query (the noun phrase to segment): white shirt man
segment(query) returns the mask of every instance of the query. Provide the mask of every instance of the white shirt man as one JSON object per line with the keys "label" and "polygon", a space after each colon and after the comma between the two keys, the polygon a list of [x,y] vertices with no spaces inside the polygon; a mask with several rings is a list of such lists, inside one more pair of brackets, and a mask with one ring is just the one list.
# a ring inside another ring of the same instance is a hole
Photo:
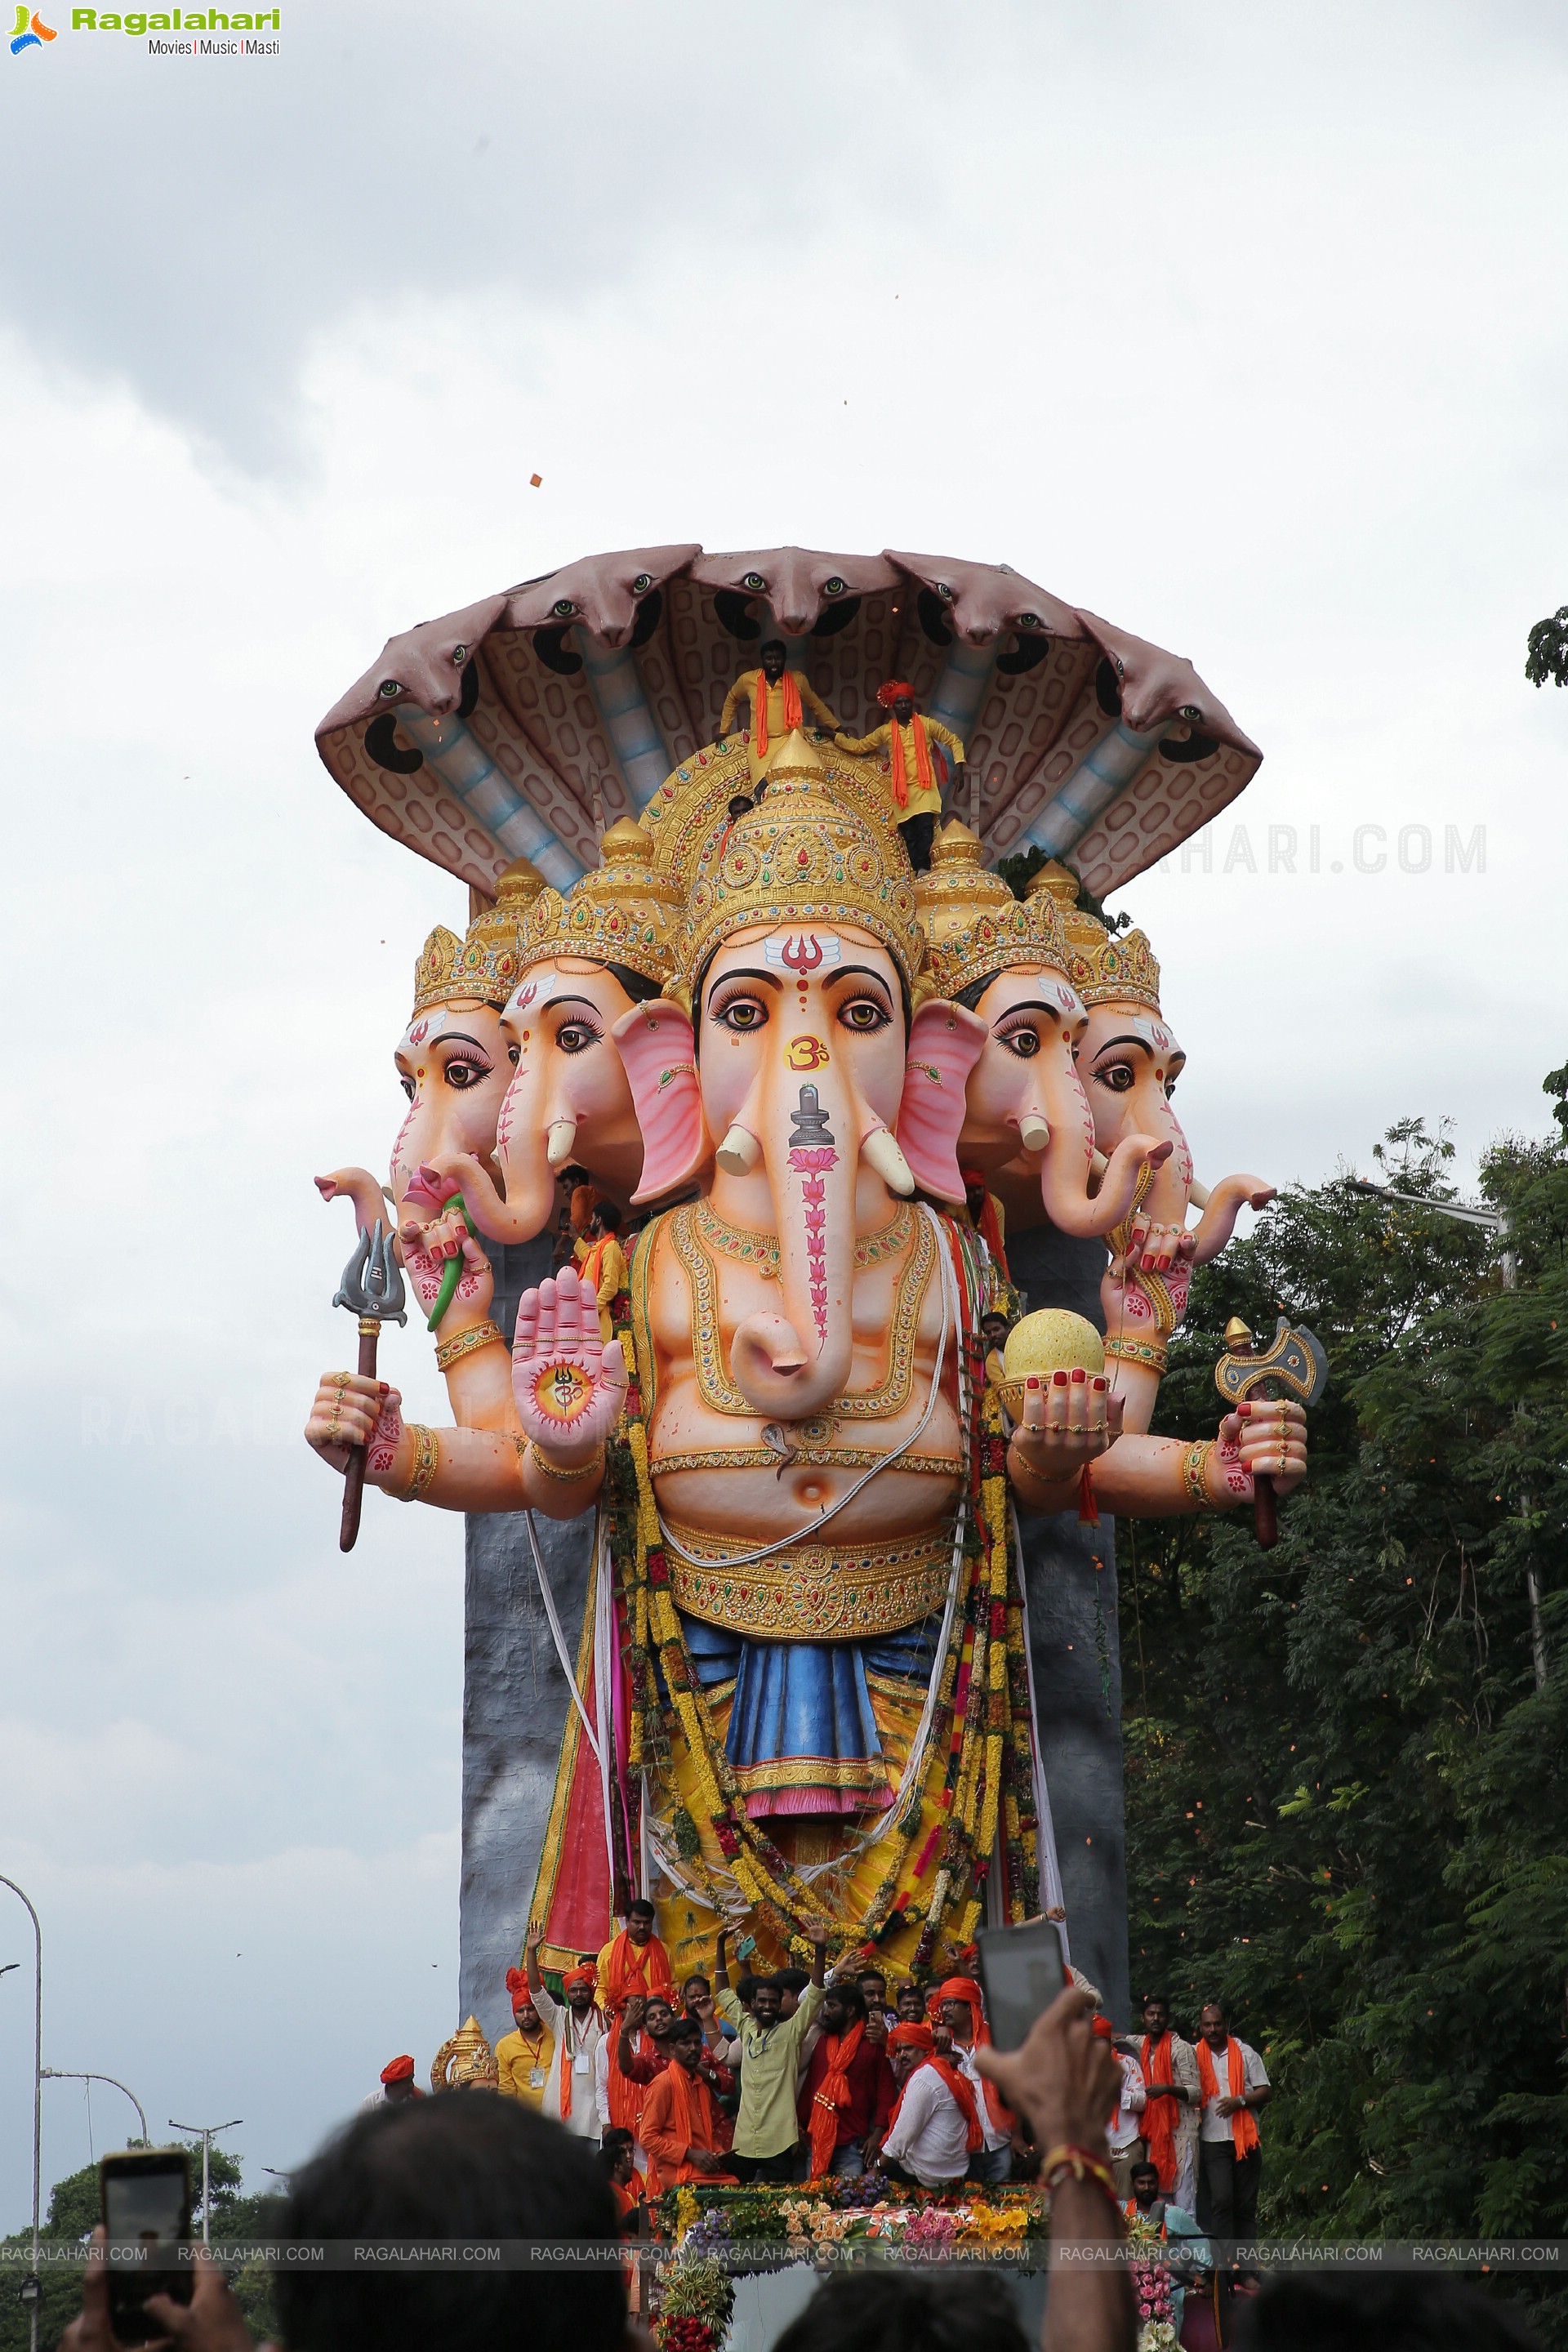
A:
{"label": "white shirt man", "polygon": [[[551,2067],[542,2103],[542,2113],[564,2124],[569,2132],[597,2143],[602,2133],[596,2084],[596,2056],[606,2032],[602,2014],[595,2005],[580,2017],[568,2004],[557,2002],[542,1982],[531,1991],[536,2011],[555,2038]],[[570,2084],[567,2109],[563,2113],[563,2074]],[[574,1976],[587,1975],[585,1969],[573,1972]]]}
{"label": "white shirt man", "polygon": [[894,2162],[928,2189],[949,2187],[964,2178],[969,2161],[967,2125],[954,2097],[932,2065],[920,2064],[907,2081],[894,2124],[883,2142],[882,2158]]}
{"label": "white shirt man", "polygon": [[1124,2052],[1116,2052],[1121,2079],[1119,2104],[1108,2135],[1110,2156],[1120,2195],[1131,2196],[1131,2166],[1142,2153],[1142,2126],[1146,2100],[1146,2084],[1138,2061]]}
{"label": "white shirt man", "polygon": [[[1220,2102],[1231,2095],[1226,2052],[1217,2053],[1210,2050],[1210,2062],[1215,2073],[1216,2087],[1215,2097],[1205,2101],[1199,2134],[1202,2143],[1233,2145],[1233,2125],[1229,2113],[1220,2113]],[[1268,2087],[1268,2078],[1262,2060],[1257,2051],[1237,2037],[1230,2037],[1242,2056],[1242,2093]]]}

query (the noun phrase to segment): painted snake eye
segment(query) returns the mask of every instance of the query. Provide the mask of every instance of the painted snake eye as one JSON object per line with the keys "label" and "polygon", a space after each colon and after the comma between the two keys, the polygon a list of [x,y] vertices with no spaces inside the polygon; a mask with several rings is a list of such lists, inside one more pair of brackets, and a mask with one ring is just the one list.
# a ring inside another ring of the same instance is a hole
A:
{"label": "painted snake eye", "polygon": [[846,593],[847,583],[839,575],[834,575],[824,583],[823,593],[827,596],[837,597]]}
{"label": "painted snake eye", "polygon": [[1179,716],[1184,720],[1190,723],[1196,723],[1203,716],[1200,706],[1186,705],[1180,708]]}
{"label": "painted snake eye", "polygon": [[1043,625],[1039,616],[1031,612],[1017,614],[1015,625],[1018,628],[1029,631],[1040,631]]}
{"label": "painted snake eye", "polygon": [[566,620],[574,616],[576,611],[575,604],[570,599],[562,598],[552,606],[552,616],[559,620]]}
{"label": "painted snake eye", "polygon": [[645,572],[637,574],[631,584],[631,592],[634,595],[642,596],[653,586],[652,575]]}
{"label": "painted snake eye", "polygon": [[762,593],[765,588],[766,583],[762,575],[755,572],[752,572],[743,576],[742,588],[752,593]]}
{"label": "painted snake eye", "polygon": [[944,602],[953,602],[954,592],[949,584],[939,580],[935,584],[936,594]]}
{"label": "painted snake eye", "polygon": [[401,693],[402,689],[400,682],[395,679],[388,678],[382,681],[377,688],[380,698],[388,699],[394,698]]}
{"label": "painted snake eye", "polygon": [[455,667],[461,667],[468,656],[468,649],[465,644],[458,644],[453,647],[451,658]]}

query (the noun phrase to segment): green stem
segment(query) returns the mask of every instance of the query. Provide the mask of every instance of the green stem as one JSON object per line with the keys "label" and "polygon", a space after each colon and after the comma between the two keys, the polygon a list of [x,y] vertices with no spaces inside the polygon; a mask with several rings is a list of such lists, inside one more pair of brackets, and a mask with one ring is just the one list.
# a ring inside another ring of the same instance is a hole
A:
{"label": "green stem", "polygon": [[[463,1268],[463,1261],[460,1255],[447,1261],[435,1304],[427,1318],[427,1329],[436,1331],[452,1303]],[[462,1196],[459,1192],[445,1204],[445,1210],[449,1211],[454,1204],[461,1210],[469,1235],[477,1237],[478,1230]]]}

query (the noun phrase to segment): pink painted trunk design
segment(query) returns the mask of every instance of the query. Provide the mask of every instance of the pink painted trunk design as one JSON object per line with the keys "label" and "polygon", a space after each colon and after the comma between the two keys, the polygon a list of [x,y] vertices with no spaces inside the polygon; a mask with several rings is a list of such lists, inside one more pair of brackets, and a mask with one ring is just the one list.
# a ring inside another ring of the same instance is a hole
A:
{"label": "pink painted trunk design", "polygon": [[956,1155],[964,1116],[964,1089],[970,1075],[986,1043],[987,1026],[974,1013],[936,999],[922,1005],[911,1023],[904,1087],[895,1135],[918,1186],[940,1199],[962,1203],[966,1194]]}
{"label": "pink painted trunk design", "polygon": [[744,1318],[736,1329],[731,1349],[731,1376],[754,1410],[766,1417],[792,1420],[821,1411],[844,1391],[852,1370],[855,1220],[858,1152],[854,1139],[875,1121],[858,1099],[838,1097],[824,1110],[816,1087],[781,1067],[767,1083],[757,1125],[773,1201],[779,1245],[782,1314],[762,1312]]}
{"label": "pink painted trunk design", "polygon": [[625,1066],[643,1140],[643,1167],[633,1202],[645,1202],[692,1179],[710,1157],[711,1146],[704,1119],[695,1060],[691,1019],[673,1004],[661,1000],[637,1006],[615,1023],[610,1033]]}
{"label": "pink painted trunk design", "polygon": [[358,1230],[363,1234],[380,1223],[389,1228],[394,1224],[394,1213],[375,1179],[363,1168],[348,1167],[314,1180],[318,1191],[325,1202],[347,1197],[353,1203]]}

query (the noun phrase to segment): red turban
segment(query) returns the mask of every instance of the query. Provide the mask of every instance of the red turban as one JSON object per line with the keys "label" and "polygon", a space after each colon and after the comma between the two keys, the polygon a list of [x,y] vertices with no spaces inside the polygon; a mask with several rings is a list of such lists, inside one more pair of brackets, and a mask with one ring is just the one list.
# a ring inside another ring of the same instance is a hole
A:
{"label": "red turban", "polygon": [[1101,2014],[1097,2013],[1092,2020],[1092,2030],[1095,2034],[1108,2041],[1114,2040],[1114,2029],[1110,2021]]}
{"label": "red turban", "polygon": [[380,2078],[384,2085],[412,2079],[415,2073],[415,2061],[411,2055],[405,2054],[395,2057],[383,2068]]}
{"label": "red turban", "polygon": [[525,2000],[531,2000],[531,1997],[524,1973],[514,1967],[508,1969],[506,1976],[506,1989],[515,2009]]}
{"label": "red turban", "polygon": [[877,694],[877,701],[881,708],[890,709],[894,702],[900,698],[914,699],[913,688],[908,682],[890,679],[879,688]]}
{"label": "red turban", "polygon": [[591,1989],[596,1985],[596,1970],[594,1966],[584,1964],[565,1971],[563,1979],[563,1990],[568,1992],[577,1984],[585,1984]]}
{"label": "red turban", "polygon": [[903,2021],[894,2026],[887,2035],[888,2046],[917,2049],[929,2053],[934,2051],[934,2035],[931,2028],[924,2023]]}

